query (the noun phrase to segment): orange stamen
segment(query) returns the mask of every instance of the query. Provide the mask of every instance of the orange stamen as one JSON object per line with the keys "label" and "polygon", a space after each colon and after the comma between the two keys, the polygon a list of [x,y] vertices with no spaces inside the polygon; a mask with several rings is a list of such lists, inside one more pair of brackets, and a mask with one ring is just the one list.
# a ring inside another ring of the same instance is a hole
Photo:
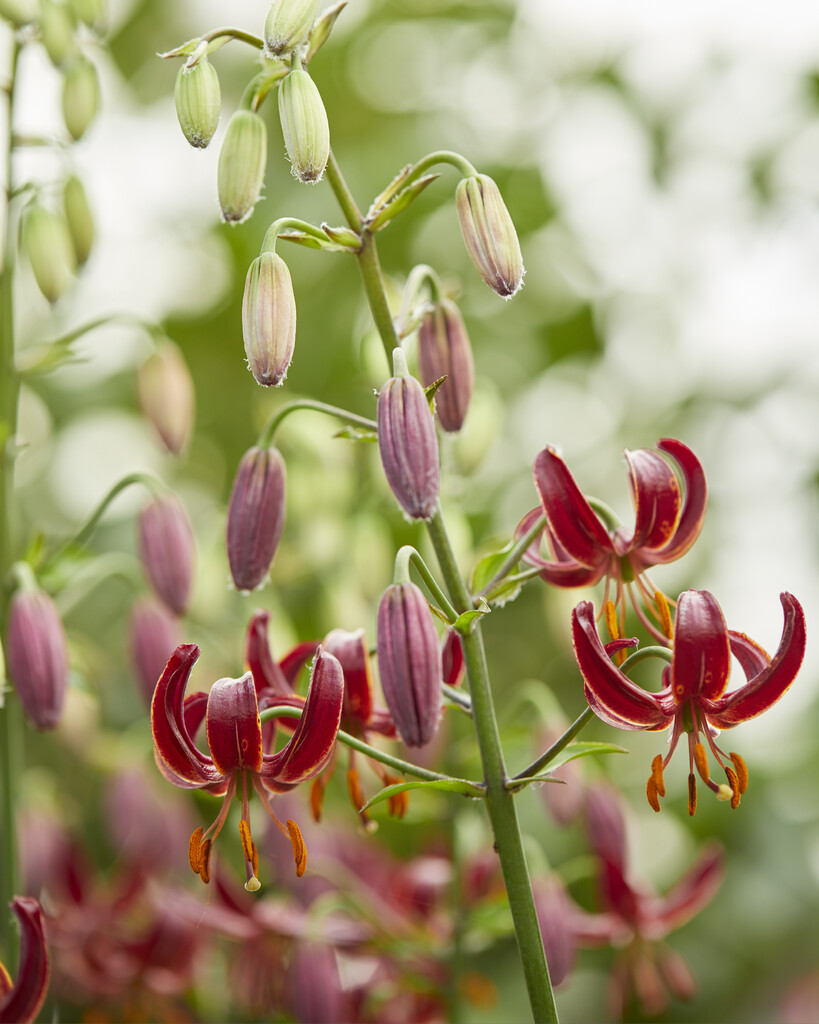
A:
{"label": "orange stamen", "polygon": [[666,793],[663,774],[663,760],[662,755],[657,754],[652,761],[652,779],[654,780],[659,797],[665,797]]}
{"label": "orange stamen", "polygon": [[741,791],[737,774],[733,769],[726,766],[725,771],[731,789],[732,795],[730,803],[732,809],[736,809],[740,803]]}
{"label": "orange stamen", "polygon": [[[389,814],[400,819],[404,817],[408,809],[409,801],[409,795],[407,791],[391,795],[388,799]],[[386,786],[399,784],[404,780],[385,771],[383,778]]]}
{"label": "orange stamen", "polygon": [[243,853],[245,860],[252,863],[253,844],[249,822],[242,818],[239,823],[239,829],[241,838]]}
{"label": "orange stamen", "polygon": [[734,765],[737,778],[739,793],[744,794],[747,789],[748,781],[748,770],[743,758],[734,752],[730,752],[729,756]]}
{"label": "orange stamen", "polygon": [[694,758],[698,772],[704,781],[708,783],[710,776],[710,772],[704,745],[698,742],[694,747]]}
{"label": "orange stamen", "polygon": [[200,873],[202,842],[203,828],[199,827],[192,833],[189,843],[189,860],[192,871],[197,875]]}
{"label": "orange stamen", "polygon": [[655,591],[654,596],[654,601],[659,614],[661,629],[664,634],[669,640],[673,640],[673,625],[670,613],[668,602],[664,594],[659,591]]}
{"label": "orange stamen", "polygon": [[690,817],[695,814],[697,802],[697,797],[696,778],[693,772],[690,772],[688,778],[688,810]]}
{"label": "orange stamen", "polygon": [[324,782],[324,775],[315,778],[310,789],[310,801],[311,811],[314,819],[317,823],[321,820],[326,782]]}
{"label": "orange stamen", "polygon": [[351,802],[360,814],[367,801],[361,785],[357,770],[351,767],[347,772],[347,785],[349,797]]}
{"label": "orange stamen", "polygon": [[658,796],[658,791],[656,783],[653,777],[649,777],[646,788],[647,799],[650,805],[655,812],[660,812],[660,804]]}
{"label": "orange stamen", "polygon": [[292,847],[296,869],[297,877],[302,877],[305,873],[307,862],[307,853],[305,844],[299,828],[296,822],[292,820],[287,820],[286,824]]}
{"label": "orange stamen", "polygon": [[210,879],[209,870],[209,862],[212,845],[212,840],[207,839],[203,841],[201,848],[201,857],[199,875],[203,883],[208,884]]}

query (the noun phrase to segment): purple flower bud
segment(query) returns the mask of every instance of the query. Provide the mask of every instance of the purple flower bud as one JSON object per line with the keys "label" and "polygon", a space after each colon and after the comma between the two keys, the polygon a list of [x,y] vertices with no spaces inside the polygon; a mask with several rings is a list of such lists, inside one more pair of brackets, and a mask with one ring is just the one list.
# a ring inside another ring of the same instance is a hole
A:
{"label": "purple flower bud", "polygon": [[132,660],[141,691],[150,706],[156,683],[162,673],[169,658],[181,641],[179,622],[162,604],[150,598],[142,598],[136,602],[132,610],[130,626]]}
{"label": "purple flower bud", "polygon": [[379,671],[383,693],[399,735],[408,746],[421,747],[431,741],[438,728],[442,700],[442,671],[440,647],[432,615],[422,591],[412,582],[388,586],[380,602],[377,620],[377,647]]}
{"label": "purple flower bud", "polygon": [[483,279],[495,292],[504,297],[512,297],[520,288],[524,271],[519,243],[515,228],[496,183],[487,175],[480,174],[460,180],[456,190],[456,205],[465,244],[470,258]]}
{"label": "purple flower bud", "polygon": [[183,507],[177,498],[169,494],[154,498],[142,511],[139,523],[139,537],[140,555],[148,578],[156,593],[169,608],[178,615],[183,615],[187,609],[191,589],[195,554],[195,542],[192,528]]}
{"label": "purple flower bud", "polygon": [[243,300],[242,319],[244,345],[249,367],[257,382],[264,386],[277,386],[283,383],[293,356],[296,332],[296,306],[290,273],[284,261],[276,253],[264,252],[252,262],[247,275]]}
{"label": "purple flower bud", "polygon": [[395,349],[396,375],[388,380],[378,396],[377,413],[379,451],[387,480],[396,498],[408,515],[414,519],[429,519],[433,514],[437,504],[440,486],[440,474],[437,436],[434,422],[424,390],[418,380],[406,374],[404,356],[400,349]]}
{"label": "purple flower bud", "polygon": [[285,518],[285,463],[277,449],[253,447],[246,452],[239,464],[230,499],[227,520],[227,550],[231,573],[236,589],[247,591],[255,589],[266,578],[282,534]]}
{"label": "purple flower bud", "polygon": [[474,378],[474,367],[470,342],[463,319],[457,306],[450,299],[444,299],[423,317],[419,332],[419,353],[420,375],[424,386],[428,387],[443,376],[447,378],[435,393],[436,410],[442,427],[449,432],[456,432],[462,428],[472,393]]}
{"label": "purple flower bud", "polygon": [[42,591],[18,590],[13,596],[10,604],[6,653],[11,679],[18,693],[26,716],[37,729],[46,730],[57,726],[61,717],[69,671],[67,645],[63,627],[53,600]]}

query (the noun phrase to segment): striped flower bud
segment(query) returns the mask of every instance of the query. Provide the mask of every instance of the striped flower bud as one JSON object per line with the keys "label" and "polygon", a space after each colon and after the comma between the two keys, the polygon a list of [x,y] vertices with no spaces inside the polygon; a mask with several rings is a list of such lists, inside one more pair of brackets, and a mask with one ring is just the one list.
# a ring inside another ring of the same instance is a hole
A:
{"label": "striped flower bud", "polygon": [[174,101],[179,124],[186,139],[191,146],[197,148],[204,148],[208,146],[216,130],[220,116],[221,96],[219,77],[215,68],[204,55],[192,66],[182,65],[177,75],[174,90]]}
{"label": "striped flower bud", "polygon": [[285,520],[285,463],[277,449],[253,447],[241,459],[232,489],[227,516],[227,551],[231,573],[236,589],[249,592],[259,586],[267,576],[282,534]]}
{"label": "striped flower bud", "polygon": [[16,591],[11,600],[9,611],[6,654],[11,680],[18,693],[26,716],[37,729],[46,730],[57,726],[61,717],[69,672],[67,644],[64,631],[56,606],[51,598],[43,591],[26,589]]}
{"label": "striped flower bud", "polygon": [[456,205],[464,240],[469,256],[483,279],[495,292],[504,297],[512,297],[520,288],[524,271],[521,252],[516,230],[496,184],[488,175],[479,174],[460,180],[456,190]]}
{"label": "striped flower bud", "polygon": [[428,387],[444,375],[446,379],[435,393],[436,410],[442,427],[449,432],[456,432],[462,427],[472,394],[474,379],[474,367],[470,342],[463,319],[456,304],[448,299],[442,299],[423,318],[419,331],[419,353],[420,375],[424,386]]}
{"label": "striped flower bud", "polygon": [[290,273],[284,261],[276,253],[264,252],[252,262],[247,275],[242,309],[243,340],[249,367],[257,382],[264,386],[280,386],[285,379],[294,351],[296,331],[296,306]]}
{"label": "striped flower bud", "polygon": [[377,652],[380,678],[385,699],[398,733],[408,746],[422,746],[430,742],[437,730],[442,702],[442,672],[440,646],[432,615],[422,591],[412,582],[389,586],[380,601],[377,619]]}
{"label": "striped flower bud", "polygon": [[74,140],[79,140],[84,134],[98,112],[100,105],[100,88],[98,76],[95,65],[83,57],[79,56],[74,58],[66,68],[63,83],[62,106],[65,125]]}
{"label": "striped flower bud", "polygon": [[36,0],[0,0],[0,17],[19,27],[34,22],[38,15],[38,5]]}
{"label": "striped flower bud", "polygon": [[141,692],[150,706],[156,684],[169,658],[181,641],[179,623],[175,616],[161,603],[151,598],[142,598],[136,602],[132,610],[130,622],[130,633],[132,661]]}
{"label": "striped flower bud", "polygon": [[155,350],[142,365],[138,372],[138,392],[141,408],[169,452],[174,455],[180,455],[186,448],[193,430],[195,414],[195,396],[193,383],[189,369],[179,348],[169,338],[158,342]]}
{"label": "striped flower bud", "polygon": [[147,576],[156,593],[167,606],[178,615],[183,615],[187,609],[191,589],[195,556],[195,544],[193,531],[184,508],[175,496],[168,494],[153,498],[141,513],[139,523],[139,538],[140,556]]}
{"label": "striped flower bud", "polygon": [[285,146],[294,176],[304,183],[317,183],[322,177],[329,157],[330,145],[329,125],[326,112],[319,91],[308,72],[298,69],[289,73],[279,87],[279,111]]}
{"label": "striped flower bud", "polygon": [[50,0],[42,0],[39,22],[40,32],[40,40],[53,64],[58,67],[66,60],[68,56],[76,51],[76,45],[74,37],[75,23],[72,11],[67,4],[54,2]]}
{"label": "striped flower bud", "polygon": [[23,221],[23,242],[39,289],[49,302],[54,303],[68,288],[72,281],[76,263],[75,251],[67,221],[64,215],[34,202],[26,210]]}
{"label": "striped flower bud", "polygon": [[229,120],[219,156],[217,175],[219,201],[223,220],[233,224],[241,223],[250,216],[263,188],[267,154],[267,136],[265,123],[256,113],[241,109],[235,112]]}
{"label": "striped flower bud", "polygon": [[95,237],[95,225],[84,187],[80,179],[72,175],[65,183],[63,190],[63,207],[78,266],[83,265],[89,257]]}
{"label": "striped flower bud", "polygon": [[278,55],[293,49],[306,41],[318,14],[319,0],[275,0],[269,10],[265,21],[264,34],[266,48],[271,54]]}
{"label": "striped flower bud", "polygon": [[96,29],[102,27],[106,17],[106,5],[105,0],[70,0],[70,5],[76,17],[90,27]]}
{"label": "striped flower bud", "polygon": [[440,487],[440,473],[437,434],[427,398],[419,381],[407,374],[404,354],[399,348],[393,354],[395,375],[386,382],[378,397],[377,412],[379,452],[387,480],[396,498],[409,517],[416,519],[429,519],[436,508]]}

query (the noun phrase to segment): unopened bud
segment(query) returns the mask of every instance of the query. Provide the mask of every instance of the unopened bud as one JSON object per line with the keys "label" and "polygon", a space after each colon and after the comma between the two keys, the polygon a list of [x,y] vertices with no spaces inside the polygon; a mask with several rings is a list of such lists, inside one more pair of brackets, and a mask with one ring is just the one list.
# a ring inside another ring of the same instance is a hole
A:
{"label": "unopened bud", "polygon": [[74,140],[78,140],[83,136],[99,110],[100,104],[100,89],[98,76],[95,66],[85,58],[77,56],[73,59],[66,69],[63,84],[62,106],[64,119],[67,130]]}
{"label": "unopened bud", "polygon": [[192,433],[195,415],[195,396],[193,383],[189,369],[179,348],[169,338],[158,342],[155,350],[138,370],[138,390],[140,405],[145,415],[152,424],[166,448],[172,455],[178,455],[185,450]]}
{"label": "unopened bud", "polygon": [[440,472],[437,435],[434,422],[424,390],[418,380],[399,370],[405,367],[402,350],[396,349],[397,375],[388,380],[378,396],[377,411],[379,453],[387,480],[397,500],[412,519],[429,519],[434,512],[437,504],[440,486]]}
{"label": "unopened bud", "polygon": [[70,0],[70,4],[77,19],[83,22],[91,28],[99,28],[105,20],[106,14],[106,7],[105,0]]}
{"label": "unopened bud", "polygon": [[250,111],[241,109],[236,111],[229,120],[218,161],[218,194],[222,217],[226,222],[235,224],[246,220],[251,214],[263,187],[267,153],[267,137],[265,124],[261,117]]}
{"label": "unopened bud", "polygon": [[271,54],[278,55],[293,49],[306,41],[318,14],[319,0],[275,0],[269,10],[265,21],[264,34],[266,48]]}
{"label": "unopened bud", "polygon": [[147,576],[156,593],[167,606],[178,615],[183,615],[187,608],[192,582],[195,548],[194,536],[190,523],[183,507],[175,496],[169,494],[153,498],[140,514],[139,527],[140,555]]}
{"label": "unopened bud", "polygon": [[290,273],[284,261],[275,253],[263,252],[250,266],[246,280],[242,311],[243,340],[249,367],[257,382],[264,386],[280,386],[285,379],[294,351],[296,331],[296,306]]}
{"label": "unopened bud", "polygon": [[379,605],[377,623],[377,648],[379,671],[383,693],[397,730],[403,741],[410,746],[422,746],[430,742],[438,728],[442,700],[440,647],[431,612],[422,591],[412,582],[388,586]]}
{"label": "unopened bud", "polygon": [[63,191],[63,207],[75,253],[77,264],[81,266],[86,262],[90,254],[95,239],[95,226],[90,207],[84,187],[80,179],[75,176],[70,176],[65,183]]}
{"label": "unopened bud", "polygon": [[423,318],[419,331],[418,349],[421,380],[426,388],[445,375],[446,379],[435,393],[436,410],[442,427],[449,432],[456,432],[462,427],[472,394],[474,379],[474,366],[470,342],[463,319],[456,304],[448,299],[443,299]]}
{"label": "unopened bud", "polygon": [[175,81],[174,98],[177,116],[183,133],[189,144],[197,149],[207,147],[215,132],[220,117],[221,94],[219,78],[216,70],[204,54],[191,68],[184,63],[180,68]]}
{"label": "unopened bud", "polygon": [[259,586],[268,573],[282,534],[285,518],[285,463],[277,449],[253,447],[245,454],[240,462],[232,489],[227,516],[227,552],[232,577],[237,590],[250,591]]}
{"label": "unopened bud", "polygon": [[69,55],[74,53],[76,49],[74,36],[75,22],[72,11],[67,4],[54,2],[50,0],[42,0],[39,22],[40,32],[40,39],[50,59],[54,65],[59,67]]}
{"label": "unopened bud", "polygon": [[55,303],[71,284],[76,264],[74,247],[66,218],[62,213],[51,210],[35,202],[27,208],[23,221],[23,242],[39,289],[49,302]]}
{"label": "unopened bud", "polygon": [[279,90],[279,111],[285,146],[294,176],[304,183],[317,183],[322,177],[329,157],[330,145],[329,125],[326,112],[319,91],[308,72],[298,69],[290,72],[281,84]]}
{"label": "unopened bud", "polygon": [[456,190],[456,205],[464,240],[469,256],[483,279],[495,292],[504,297],[512,297],[520,288],[524,271],[521,252],[516,230],[496,184],[488,175],[480,174],[460,180]]}
{"label": "unopened bud", "polygon": [[9,611],[6,653],[11,680],[17,691],[26,716],[37,729],[46,730],[57,726],[61,717],[69,671],[67,645],[64,631],[55,603],[46,593],[36,590],[19,590],[12,596]]}
{"label": "unopened bud", "polygon": [[132,661],[141,692],[150,706],[156,684],[169,658],[181,641],[178,620],[160,603],[150,598],[142,598],[136,602],[131,613],[130,630]]}
{"label": "unopened bud", "polygon": [[34,22],[38,15],[38,5],[36,0],[0,0],[0,17],[18,27]]}

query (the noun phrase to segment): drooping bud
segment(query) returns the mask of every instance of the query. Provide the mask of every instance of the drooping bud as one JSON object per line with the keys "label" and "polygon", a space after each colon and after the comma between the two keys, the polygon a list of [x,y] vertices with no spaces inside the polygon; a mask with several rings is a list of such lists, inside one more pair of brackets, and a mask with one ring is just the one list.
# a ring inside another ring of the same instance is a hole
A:
{"label": "drooping bud", "polygon": [[36,0],[0,0],[0,17],[18,27],[34,22],[38,15],[38,5]]}
{"label": "drooping bud", "polygon": [[524,271],[520,246],[515,228],[496,183],[487,175],[479,174],[460,180],[456,190],[456,205],[465,244],[470,258],[483,279],[495,292],[504,297],[512,297],[520,288]]}
{"label": "drooping bud", "polygon": [[419,331],[418,348],[421,380],[426,388],[445,375],[446,379],[435,393],[436,410],[442,427],[449,432],[456,432],[462,427],[472,394],[474,379],[474,366],[470,342],[463,319],[456,304],[445,298],[424,316]]}
{"label": "drooping bud", "polygon": [[307,71],[297,69],[290,72],[279,87],[279,111],[285,146],[294,176],[304,183],[316,183],[321,180],[329,157],[330,141],[328,118],[318,89]]}
{"label": "drooping bud", "polygon": [[78,177],[72,175],[65,183],[63,191],[63,207],[73,245],[77,263],[80,267],[87,261],[92,248],[95,236],[95,225],[84,187]]}
{"label": "drooping bud", "polygon": [[275,0],[269,10],[265,21],[264,34],[266,48],[273,56],[285,53],[304,43],[307,39],[318,14],[319,0]]}
{"label": "drooping bud", "polygon": [[258,587],[267,576],[282,534],[285,518],[285,463],[278,449],[253,447],[241,459],[232,489],[227,516],[227,550],[231,574],[237,590],[250,591]]}
{"label": "drooping bud", "polygon": [[56,302],[72,283],[76,262],[74,248],[66,217],[61,213],[47,208],[36,202],[27,208],[23,221],[23,241],[38,287],[47,300],[52,303]]}
{"label": "drooping bud", "polygon": [[440,487],[440,472],[437,435],[433,418],[424,390],[419,381],[407,374],[403,352],[397,348],[393,354],[395,375],[386,382],[378,397],[377,412],[379,450],[386,477],[394,495],[408,515],[414,519],[429,519],[436,508]]}
{"label": "drooping bud", "polygon": [[244,345],[249,367],[257,382],[264,386],[279,386],[284,382],[294,351],[296,331],[296,306],[290,273],[284,261],[276,253],[264,252],[252,262],[247,275],[243,300],[242,317]]}
{"label": "drooping bud", "polygon": [[140,556],[148,578],[158,596],[176,615],[183,615],[187,609],[191,589],[195,554],[195,544],[193,531],[184,508],[175,496],[168,494],[153,498],[141,513],[139,523],[139,538]]}
{"label": "drooping bud", "polygon": [[219,157],[217,177],[219,201],[223,220],[233,224],[241,223],[250,216],[263,188],[267,154],[267,136],[265,123],[258,115],[248,110],[240,109],[235,112],[229,120]]}
{"label": "drooping bud", "polygon": [[178,621],[161,603],[149,598],[141,598],[135,604],[132,610],[130,624],[131,656],[140,690],[150,706],[156,684],[169,658],[181,641]]}
{"label": "drooping bud", "polygon": [[184,135],[190,145],[196,148],[206,148],[215,133],[220,116],[221,96],[219,77],[215,68],[204,55],[190,68],[184,63],[180,68],[175,81],[174,98],[177,116]]}
{"label": "drooping bud", "polygon": [[142,365],[138,372],[138,390],[140,405],[145,415],[152,424],[168,451],[176,456],[185,450],[192,432],[195,416],[195,392],[190,372],[179,347],[167,338],[157,342],[155,350]]}
{"label": "drooping bud", "polygon": [[83,22],[91,28],[98,28],[104,23],[106,15],[106,5],[105,0],[70,0],[70,4],[77,19]]}
{"label": "drooping bud", "polygon": [[442,669],[439,642],[432,615],[422,591],[412,582],[388,586],[379,605],[377,623],[377,647],[379,671],[384,696],[398,732],[408,746],[422,746],[430,742],[437,730],[442,702]]}
{"label": "drooping bud", "polygon": [[67,4],[54,2],[50,0],[43,0],[39,17],[40,39],[50,59],[55,66],[59,67],[69,55],[75,52],[76,46],[74,37],[75,23],[72,10]]}
{"label": "drooping bud", "polygon": [[26,716],[36,729],[45,730],[55,728],[60,721],[68,679],[69,670],[67,644],[62,624],[55,604],[47,594],[38,590],[22,589],[15,592],[10,602],[6,654],[11,680],[17,691]]}
{"label": "drooping bud", "polygon": [[62,105],[65,126],[74,140],[78,140],[83,136],[99,110],[100,104],[100,85],[95,65],[82,56],[76,56],[66,68],[63,84]]}

